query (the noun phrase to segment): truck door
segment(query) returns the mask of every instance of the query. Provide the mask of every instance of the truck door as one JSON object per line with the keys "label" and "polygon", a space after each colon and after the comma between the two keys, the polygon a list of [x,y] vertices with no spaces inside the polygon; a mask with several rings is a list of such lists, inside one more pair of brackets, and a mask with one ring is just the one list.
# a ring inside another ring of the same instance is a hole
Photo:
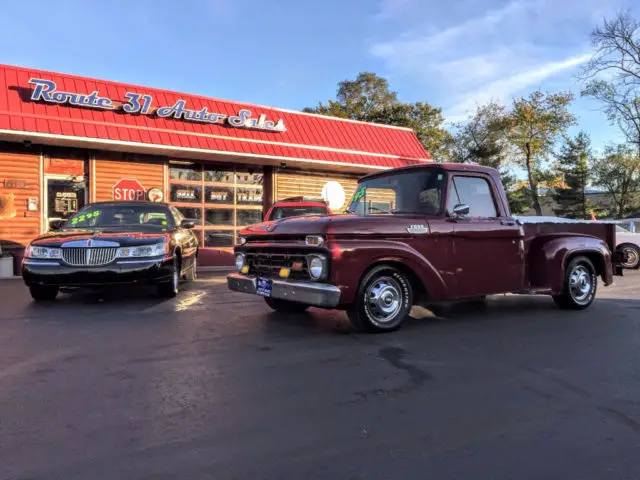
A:
{"label": "truck door", "polygon": [[[447,198],[447,216],[454,225],[453,246],[453,258],[456,281],[456,296],[463,297],[517,291],[522,289],[524,270],[523,232],[520,225],[512,218],[500,216],[501,209],[497,208],[498,195],[492,187],[491,178],[477,173],[455,173],[450,180]],[[456,218],[452,213],[454,206],[462,204],[470,207],[468,215]]]}

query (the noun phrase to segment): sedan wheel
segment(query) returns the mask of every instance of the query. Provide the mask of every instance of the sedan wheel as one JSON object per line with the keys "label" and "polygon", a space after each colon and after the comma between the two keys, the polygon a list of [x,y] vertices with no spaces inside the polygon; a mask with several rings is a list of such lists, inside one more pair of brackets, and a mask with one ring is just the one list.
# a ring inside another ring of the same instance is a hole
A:
{"label": "sedan wheel", "polygon": [[620,247],[623,257],[623,261],[622,266],[627,269],[636,269],[640,268],[640,247],[630,244],[625,244]]}
{"label": "sedan wheel", "polygon": [[167,282],[158,284],[157,288],[158,290],[158,295],[162,298],[173,298],[177,296],[179,290],[180,274],[180,264],[176,256],[174,259],[172,270],[171,280]]}

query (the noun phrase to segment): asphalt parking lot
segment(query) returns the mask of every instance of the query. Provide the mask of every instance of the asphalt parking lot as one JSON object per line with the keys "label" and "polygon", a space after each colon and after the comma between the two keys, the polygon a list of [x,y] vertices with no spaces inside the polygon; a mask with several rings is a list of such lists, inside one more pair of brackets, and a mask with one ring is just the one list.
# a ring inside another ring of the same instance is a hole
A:
{"label": "asphalt parking lot", "polygon": [[53,306],[34,305],[20,280],[0,281],[0,479],[144,479],[148,478],[389,479],[497,479],[640,478],[640,272],[630,272],[611,287],[600,287],[596,301],[587,312],[559,312],[548,297],[491,296],[485,310],[463,305],[432,310],[415,309],[414,318],[401,331],[385,335],[353,334],[343,313],[312,310],[308,314],[284,316],[272,313],[260,298],[227,292],[224,277],[203,277],[172,301],[158,301],[151,291],[117,291],[103,298],[95,295],[63,295]]}

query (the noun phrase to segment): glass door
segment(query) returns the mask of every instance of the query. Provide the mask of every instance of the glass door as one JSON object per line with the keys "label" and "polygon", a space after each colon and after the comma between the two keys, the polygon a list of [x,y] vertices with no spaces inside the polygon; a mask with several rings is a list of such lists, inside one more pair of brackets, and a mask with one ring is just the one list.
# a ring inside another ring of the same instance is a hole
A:
{"label": "glass door", "polygon": [[66,220],[80,209],[84,207],[87,201],[87,186],[85,177],[69,176],[45,176],[46,199],[45,216],[46,214],[45,224],[48,232],[50,230],[51,222],[58,220]]}

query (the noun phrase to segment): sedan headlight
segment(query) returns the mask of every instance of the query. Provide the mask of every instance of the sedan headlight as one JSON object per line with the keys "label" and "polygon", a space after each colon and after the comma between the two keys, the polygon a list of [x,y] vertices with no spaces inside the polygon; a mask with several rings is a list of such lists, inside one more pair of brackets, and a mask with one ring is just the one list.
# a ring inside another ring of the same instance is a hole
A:
{"label": "sedan headlight", "polygon": [[168,245],[164,242],[155,243],[155,244],[130,247],[122,247],[117,250],[117,258],[127,258],[150,257],[162,256],[168,253]]}
{"label": "sedan headlight", "polygon": [[41,259],[59,259],[62,257],[61,252],[62,252],[61,248],[54,248],[34,246],[29,246],[26,251],[26,257],[30,258]]}
{"label": "sedan headlight", "polygon": [[326,274],[325,266],[325,262],[323,258],[318,256],[309,256],[309,273],[312,279],[316,280],[321,278]]}

